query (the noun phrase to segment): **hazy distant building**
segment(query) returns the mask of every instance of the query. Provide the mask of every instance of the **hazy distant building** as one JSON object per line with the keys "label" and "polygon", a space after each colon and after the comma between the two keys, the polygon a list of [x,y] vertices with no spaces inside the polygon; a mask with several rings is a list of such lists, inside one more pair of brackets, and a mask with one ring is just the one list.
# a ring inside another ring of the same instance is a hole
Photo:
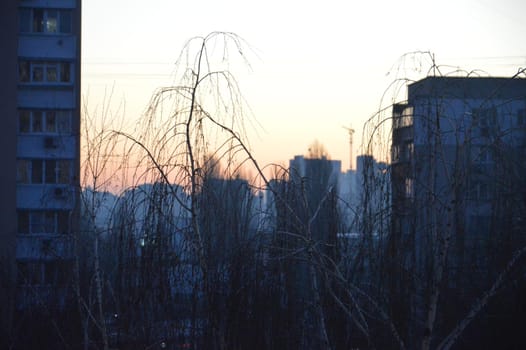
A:
{"label": "hazy distant building", "polygon": [[[429,77],[409,85],[407,103],[393,105],[393,123],[391,157],[392,203],[391,254],[399,259],[390,274],[395,282],[391,285],[396,292],[393,298],[402,302],[398,314],[411,309],[411,317],[423,320],[430,291],[438,286],[432,280],[442,275],[445,281],[443,295],[450,297],[442,309],[447,315],[439,313],[440,322],[452,321],[486,288],[512,253],[526,241],[526,233],[523,219],[526,212],[526,79],[491,78]],[[423,330],[407,330],[416,334]],[[449,328],[448,322],[439,324]],[[446,266],[444,271],[439,270],[439,266]]]}
{"label": "hazy distant building", "polygon": [[275,264],[282,260],[284,264],[282,278],[284,282],[288,301],[282,304],[286,311],[287,321],[290,325],[287,342],[299,348],[320,348],[318,333],[320,327],[313,304],[310,300],[316,295],[325,295],[326,289],[321,286],[314,289],[312,285],[322,285],[320,276],[312,271],[308,262],[313,258],[308,246],[312,245],[317,252],[326,256],[334,257],[339,223],[337,204],[338,182],[341,170],[341,161],[329,159],[323,155],[318,158],[308,158],[296,155],[289,163],[289,169],[279,178],[270,181],[268,190],[272,194],[266,198],[270,213],[269,230],[272,234],[269,264]]}
{"label": "hazy distant building", "polygon": [[310,179],[313,181],[322,180],[327,182],[327,186],[337,186],[338,182],[338,178],[341,172],[341,160],[332,160],[325,158],[306,158],[303,156],[298,155],[289,161],[289,170],[290,178],[294,180],[294,177],[305,177]]}
{"label": "hazy distant building", "polygon": [[[0,114],[3,121],[1,144],[3,169],[0,176],[0,237],[3,247],[0,255],[6,264],[7,296],[11,300],[15,297],[18,308],[34,304],[45,305],[50,303],[61,304],[65,301],[65,288],[60,287],[68,282],[73,256],[73,233],[78,226],[80,149],[81,23],[81,0],[5,0],[0,5],[3,30],[0,40],[1,55]],[[17,284],[16,293],[11,289]]]}
{"label": "hazy distant building", "polygon": [[[340,202],[341,221],[344,227],[345,232],[364,232],[364,225],[375,231],[379,230],[379,218],[378,213],[383,212],[387,213],[386,209],[390,204],[390,189],[387,163],[378,161],[372,155],[360,155],[356,157],[356,170],[349,170],[345,173],[340,174],[338,186]],[[374,215],[373,223],[366,223],[367,216]]]}
{"label": "hazy distant building", "polygon": [[[306,158],[302,156],[296,156],[289,161],[289,187],[293,188],[297,202],[296,207],[303,224],[307,222],[320,206],[326,208],[320,212],[320,218],[314,221],[312,226],[314,239],[324,242],[334,241],[330,230],[327,225],[333,225],[337,226],[339,222],[330,222],[332,204],[336,205],[335,202],[335,196],[338,192],[338,182],[341,171],[341,160],[331,160],[325,157],[317,158]],[[302,202],[306,197],[306,203]]]}

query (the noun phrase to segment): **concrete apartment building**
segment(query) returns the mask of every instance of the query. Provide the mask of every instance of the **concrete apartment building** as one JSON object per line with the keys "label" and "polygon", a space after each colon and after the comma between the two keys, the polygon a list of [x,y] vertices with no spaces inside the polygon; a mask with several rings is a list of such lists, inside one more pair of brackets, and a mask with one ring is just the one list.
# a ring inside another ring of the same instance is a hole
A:
{"label": "concrete apartment building", "polygon": [[13,306],[23,309],[37,303],[43,305],[49,302],[63,305],[65,288],[60,287],[68,282],[73,256],[73,234],[78,228],[80,149],[81,23],[81,0],[5,0],[0,3],[0,16],[4,25],[0,40],[0,117],[3,122],[0,143],[3,169],[0,173],[0,239],[2,243],[0,254],[3,269],[1,297],[6,319],[13,311]]}
{"label": "concrete apartment building", "polygon": [[[448,298],[448,305],[440,305],[439,316],[448,320],[441,324],[446,330],[448,321],[454,322],[457,314],[465,313],[467,308],[492,282],[516,249],[524,245],[526,241],[524,216],[526,207],[526,79],[516,78],[462,77],[429,77],[409,85],[407,102],[394,105],[391,157],[392,202],[393,206],[390,249],[393,256],[400,260],[392,272],[393,281],[402,281],[398,286],[393,282],[394,298],[402,301],[398,311],[420,321],[423,328],[433,288],[441,288],[441,296]],[[409,335],[421,334],[421,329],[408,329]]]}

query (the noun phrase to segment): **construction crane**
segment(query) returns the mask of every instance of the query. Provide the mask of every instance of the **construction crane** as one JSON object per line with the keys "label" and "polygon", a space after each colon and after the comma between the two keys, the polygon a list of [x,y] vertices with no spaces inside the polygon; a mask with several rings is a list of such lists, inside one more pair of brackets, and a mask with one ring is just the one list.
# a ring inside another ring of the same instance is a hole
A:
{"label": "construction crane", "polygon": [[353,170],[353,137],[355,130],[354,130],[351,125],[350,127],[342,126],[343,128],[347,130],[349,134],[350,146],[350,165],[350,170]]}

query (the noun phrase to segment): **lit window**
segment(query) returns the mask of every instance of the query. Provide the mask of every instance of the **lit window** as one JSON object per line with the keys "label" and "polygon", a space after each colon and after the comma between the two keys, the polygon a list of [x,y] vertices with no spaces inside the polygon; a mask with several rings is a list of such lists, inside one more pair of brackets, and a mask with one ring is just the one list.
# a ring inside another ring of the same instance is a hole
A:
{"label": "lit window", "polygon": [[59,11],[50,9],[46,11],[46,21],[45,19],[46,27],[46,32],[49,33],[57,33],[58,29],[58,12]]}
{"label": "lit window", "polygon": [[22,8],[19,11],[19,29],[21,33],[32,33],[55,34],[71,34],[72,21],[71,10],[62,9]]}

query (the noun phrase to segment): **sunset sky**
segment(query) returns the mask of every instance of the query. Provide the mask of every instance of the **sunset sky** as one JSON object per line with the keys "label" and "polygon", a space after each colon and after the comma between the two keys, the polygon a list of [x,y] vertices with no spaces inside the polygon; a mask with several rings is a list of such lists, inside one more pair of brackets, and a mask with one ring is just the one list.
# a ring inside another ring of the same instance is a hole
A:
{"label": "sunset sky", "polygon": [[241,90],[249,104],[259,125],[250,125],[250,143],[256,158],[263,164],[272,162],[285,163],[296,154],[306,154],[309,144],[316,139],[325,145],[332,158],[341,160],[345,170],[349,163],[348,133],[341,127],[351,125],[356,129],[355,156],[358,152],[363,123],[378,110],[383,92],[393,79],[406,75],[421,76],[427,71],[429,60],[399,60],[405,53],[422,50],[434,52],[437,64],[450,66],[445,72],[459,67],[469,71],[479,69],[496,76],[510,76],[526,65],[526,0],[359,1],[299,1],[273,0],[256,2],[236,0],[223,1],[123,0],[83,0],[82,92],[89,109],[102,105],[104,92],[113,88],[112,104],[115,109],[122,100],[126,105],[126,118],[132,122],[144,111],[155,88],[171,84],[175,61],[185,42],[193,36],[203,36],[212,31],[228,31],[236,33],[248,42],[253,50],[250,69],[241,67],[237,76]]}

